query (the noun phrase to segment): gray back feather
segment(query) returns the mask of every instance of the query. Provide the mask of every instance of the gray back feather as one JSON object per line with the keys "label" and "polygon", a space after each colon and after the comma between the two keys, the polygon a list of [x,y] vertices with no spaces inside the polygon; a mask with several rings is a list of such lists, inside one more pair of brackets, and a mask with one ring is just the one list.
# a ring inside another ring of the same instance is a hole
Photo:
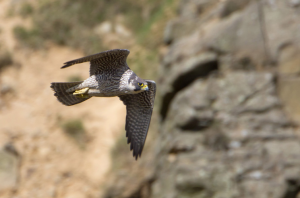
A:
{"label": "gray back feather", "polygon": [[90,62],[90,75],[95,75],[103,73],[108,73],[106,72],[113,73],[119,72],[121,73],[125,71],[129,68],[126,62],[127,56],[129,55],[130,51],[126,49],[113,49],[115,50],[110,50],[95,54],[84,57],[70,61],[66,62],[64,66],[61,67],[64,68],[71,66],[75,64],[86,62]]}

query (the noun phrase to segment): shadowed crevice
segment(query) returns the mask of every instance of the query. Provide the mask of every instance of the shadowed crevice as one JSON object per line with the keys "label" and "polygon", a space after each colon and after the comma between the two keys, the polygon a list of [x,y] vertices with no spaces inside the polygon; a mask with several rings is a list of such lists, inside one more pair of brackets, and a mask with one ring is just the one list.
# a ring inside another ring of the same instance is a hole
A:
{"label": "shadowed crevice", "polygon": [[179,127],[184,131],[186,130],[190,131],[194,131],[197,132],[205,129],[209,127],[213,122],[213,120],[211,119],[202,119],[192,118],[192,119],[188,121],[185,125]]}
{"label": "shadowed crevice", "polygon": [[288,179],[287,182],[287,187],[285,192],[283,196],[283,198],[297,198],[300,191],[300,181],[296,179]]}
{"label": "shadowed crevice", "polygon": [[191,70],[178,76],[176,80],[174,81],[172,85],[173,91],[165,94],[163,97],[162,101],[162,105],[160,110],[160,114],[162,119],[162,121],[166,118],[170,103],[177,93],[178,92],[189,85],[194,81],[199,78],[207,77],[212,71],[214,71],[218,70],[219,66],[218,62],[217,60],[213,60],[205,63],[202,63],[196,66]]}

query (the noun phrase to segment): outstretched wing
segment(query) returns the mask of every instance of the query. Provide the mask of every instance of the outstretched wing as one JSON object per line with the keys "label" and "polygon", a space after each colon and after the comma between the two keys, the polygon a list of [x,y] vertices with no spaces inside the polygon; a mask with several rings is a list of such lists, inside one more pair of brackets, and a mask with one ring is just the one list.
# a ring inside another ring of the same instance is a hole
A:
{"label": "outstretched wing", "polygon": [[130,150],[133,150],[133,156],[137,159],[141,155],[147,135],[151,119],[153,109],[156,90],[156,86],[155,82],[150,80],[146,80],[150,91],[146,91],[136,94],[131,94],[119,96],[120,98],[126,106],[127,113],[126,118],[126,123],[125,127],[127,139],[127,143],[131,143]]}
{"label": "outstretched wing", "polygon": [[130,52],[129,50],[125,49],[113,49],[115,50],[110,50],[95,54],[84,57],[70,61],[66,62],[61,68],[65,68],[71,66],[75,64],[86,62],[90,62],[90,75],[93,75],[108,71],[113,72],[120,70],[120,72],[124,72],[125,71],[129,68],[126,62],[127,57]]}

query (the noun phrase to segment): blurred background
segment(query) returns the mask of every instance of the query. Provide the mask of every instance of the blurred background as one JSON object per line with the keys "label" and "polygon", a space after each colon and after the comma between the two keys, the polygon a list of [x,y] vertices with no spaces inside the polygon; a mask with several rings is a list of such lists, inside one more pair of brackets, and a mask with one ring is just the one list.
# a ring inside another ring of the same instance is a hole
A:
{"label": "blurred background", "polygon": [[[300,198],[300,133],[299,129],[300,115],[300,0],[123,0],[0,0],[0,197],[9,198],[202,198]],[[156,80],[158,88],[154,112],[142,158],[135,161],[126,143],[125,130],[125,106],[116,98],[93,98],[86,102],[70,107],[63,106],[56,100],[50,87],[50,82],[78,81],[88,78],[89,64],[85,63],[61,70],[62,63],[76,58],[115,48],[125,48],[131,51],[128,60],[129,67],[142,78]]]}

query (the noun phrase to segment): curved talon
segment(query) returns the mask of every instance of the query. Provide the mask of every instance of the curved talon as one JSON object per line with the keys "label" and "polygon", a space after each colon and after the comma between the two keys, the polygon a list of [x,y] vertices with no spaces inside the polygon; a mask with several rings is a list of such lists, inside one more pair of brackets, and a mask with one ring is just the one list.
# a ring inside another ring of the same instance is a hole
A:
{"label": "curved talon", "polygon": [[72,94],[75,96],[81,98],[88,98],[89,97],[87,93],[89,89],[90,88],[82,88],[84,89],[77,90]]}

